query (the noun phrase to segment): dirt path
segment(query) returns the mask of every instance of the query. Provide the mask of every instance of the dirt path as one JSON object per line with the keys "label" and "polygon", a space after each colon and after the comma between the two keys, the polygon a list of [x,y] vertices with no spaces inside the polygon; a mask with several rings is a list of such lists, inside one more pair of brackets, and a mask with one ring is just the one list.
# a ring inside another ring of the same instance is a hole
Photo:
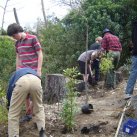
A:
{"label": "dirt path", "polygon": [[[94,110],[91,114],[82,114],[81,111],[77,114],[76,119],[76,130],[71,134],[62,134],[61,131],[63,127],[63,125],[60,119],[58,114],[59,112],[59,108],[58,104],[50,105],[46,105],[45,103],[46,124],[46,129],[47,137],[114,137],[117,127],[120,118],[125,102],[123,99],[124,92],[123,94],[125,82],[124,80],[115,90],[106,90],[97,88],[91,89],[90,88],[89,95],[89,103],[93,104]],[[31,121],[21,125],[20,132],[20,137],[38,137],[38,132],[36,128],[34,126],[33,121]],[[77,102],[80,111],[82,104],[83,105],[85,102],[85,95],[81,95],[81,96],[77,98]],[[90,127],[95,127],[87,134],[81,134],[81,130],[84,126],[89,128]],[[1,137],[6,137],[5,134],[4,136],[0,136]]]}

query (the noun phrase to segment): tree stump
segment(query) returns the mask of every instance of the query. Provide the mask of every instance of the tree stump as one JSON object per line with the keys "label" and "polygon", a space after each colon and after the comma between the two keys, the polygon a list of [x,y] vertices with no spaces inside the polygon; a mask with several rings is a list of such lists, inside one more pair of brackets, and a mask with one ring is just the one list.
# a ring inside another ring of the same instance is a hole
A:
{"label": "tree stump", "polygon": [[65,78],[62,74],[49,74],[46,76],[45,85],[45,90],[43,96],[43,102],[46,103],[51,104],[59,102],[62,98],[63,99],[64,96],[66,91],[65,84],[66,83]]}

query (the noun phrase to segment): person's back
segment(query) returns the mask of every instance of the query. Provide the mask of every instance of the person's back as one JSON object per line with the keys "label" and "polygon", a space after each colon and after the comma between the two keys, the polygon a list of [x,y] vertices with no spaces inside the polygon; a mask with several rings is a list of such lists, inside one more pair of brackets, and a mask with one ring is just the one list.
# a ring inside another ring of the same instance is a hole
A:
{"label": "person's back", "polygon": [[[34,70],[26,68],[27,69],[23,68],[18,70],[13,74],[11,83],[14,87],[12,90],[12,94],[10,102],[8,117],[8,133],[9,137],[18,137],[19,135],[19,119],[22,108],[22,106],[24,103],[28,94],[30,94],[32,98],[33,104],[33,113],[35,122],[37,125],[39,133],[39,137],[46,137],[45,132],[45,118],[44,107],[42,103],[42,90],[41,81]],[[25,70],[26,72],[24,73]]]}
{"label": "person's back", "polygon": [[122,49],[122,47],[120,41],[118,37],[114,35],[109,32],[105,32],[104,35],[103,39],[102,40],[101,47],[108,52],[109,51],[121,51]]}
{"label": "person's back", "polygon": [[95,43],[92,44],[89,48],[89,50],[96,50],[101,48],[101,45],[102,37],[98,36],[100,37],[98,37],[95,39]]}
{"label": "person's back", "polygon": [[95,50],[100,49],[100,44],[95,42],[96,43],[94,43],[90,46],[89,50]]}
{"label": "person's back", "polygon": [[13,90],[15,86],[15,84],[19,78],[27,74],[32,74],[38,77],[39,77],[36,72],[37,71],[32,70],[34,69],[28,68],[22,68],[20,69],[19,69],[13,73],[9,81],[9,84],[8,85],[6,99],[7,97],[7,104],[8,102],[7,106],[9,109],[10,103],[10,102]]}
{"label": "person's back", "polygon": [[93,50],[89,50],[84,52],[79,56],[78,61],[86,62],[87,59],[87,62],[90,58],[90,55],[95,51]]}

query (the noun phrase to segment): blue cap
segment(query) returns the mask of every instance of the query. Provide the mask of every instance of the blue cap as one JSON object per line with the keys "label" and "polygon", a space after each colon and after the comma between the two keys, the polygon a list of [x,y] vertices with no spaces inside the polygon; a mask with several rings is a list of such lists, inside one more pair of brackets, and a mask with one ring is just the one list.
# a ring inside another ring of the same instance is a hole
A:
{"label": "blue cap", "polygon": [[107,32],[112,32],[107,28],[103,30],[103,34]]}
{"label": "blue cap", "polygon": [[103,37],[104,35],[104,34],[108,32],[112,34],[114,34],[107,28],[106,27],[103,31]]}

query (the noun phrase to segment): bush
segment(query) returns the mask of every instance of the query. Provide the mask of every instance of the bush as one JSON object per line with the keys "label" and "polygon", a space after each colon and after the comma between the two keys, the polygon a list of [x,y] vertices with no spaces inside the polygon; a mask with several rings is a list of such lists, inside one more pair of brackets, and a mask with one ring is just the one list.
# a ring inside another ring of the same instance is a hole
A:
{"label": "bush", "polygon": [[67,68],[69,69],[64,70],[64,74],[69,80],[66,84],[67,91],[65,99],[64,99],[61,113],[61,117],[65,124],[65,127],[67,131],[72,131],[74,127],[75,123],[75,122],[74,118],[77,111],[76,98],[77,94],[75,87],[76,80],[75,78],[77,77],[78,73],[76,70],[76,68],[69,68],[71,69]]}
{"label": "bush", "polygon": [[113,66],[112,59],[107,57],[103,57],[102,59],[101,57],[100,69],[101,73],[105,75],[109,70],[113,68]]}
{"label": "bush", "polygon": [[6,91],[8,80],[9,82],[10,75],[14,70],[15,72],[15,51],[14,44],[14,40],[7,36],[0,36],[0,65],[1,63],[0,68],[0,84]]}
{"label": "bush", "polygon": [[5,106],[6,106],[6,92],[3,90],[1,86],[0,87],[0,123],[4,123],[7,122],[8,116],[7,117],[8,112]]}

